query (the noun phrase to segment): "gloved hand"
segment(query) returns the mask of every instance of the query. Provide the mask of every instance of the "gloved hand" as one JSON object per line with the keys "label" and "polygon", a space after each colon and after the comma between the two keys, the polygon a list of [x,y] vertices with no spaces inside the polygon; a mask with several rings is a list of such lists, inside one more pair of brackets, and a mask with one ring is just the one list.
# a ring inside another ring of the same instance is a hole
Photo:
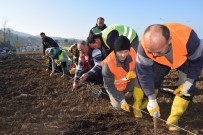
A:
{"label": "gloved hand", "polygon": [[174,90],[173,94],[180,96],[182,96],[184,94],[188,94],[189,89],[190,89],[193,84],[191,82],[187,81],[186,81],[181,85],[175,90]]}
{"label": "gloved hand", "polygon": [[149,100],[147,107],[147,109],[151,116],[154,116],[154,112],[158,112],[158,117],[160,117],[160,110],[156,99],[154,100]]}
{"label": "gloved hand", "polygon": [[76,68],[71,68],[69,71],[70,74],[73,75],[75,74]]}
{"label": "gloved hand", "polygon": [[135,71],[129,71],[126,76],[127,81],[128,80],[136,78],[136,74]]}
{"label": "gloved hand", "polygon": [[126,101],[125,99],[121,101],[121,108],[125,111],[130,112],[130,107]]}

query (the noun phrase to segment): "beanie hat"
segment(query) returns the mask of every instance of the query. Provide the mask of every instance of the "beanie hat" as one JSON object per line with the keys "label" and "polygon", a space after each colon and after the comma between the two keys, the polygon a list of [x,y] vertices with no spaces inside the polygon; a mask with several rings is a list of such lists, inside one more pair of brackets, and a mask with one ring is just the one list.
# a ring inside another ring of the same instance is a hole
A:
{"label": "beanie hat", "polygon": [[120,36],[117,38],[116,39],[114,43],[114,51],[116,52],[117,51],[126,50],[130,50],[131,45],[129,39],[125,36]]}

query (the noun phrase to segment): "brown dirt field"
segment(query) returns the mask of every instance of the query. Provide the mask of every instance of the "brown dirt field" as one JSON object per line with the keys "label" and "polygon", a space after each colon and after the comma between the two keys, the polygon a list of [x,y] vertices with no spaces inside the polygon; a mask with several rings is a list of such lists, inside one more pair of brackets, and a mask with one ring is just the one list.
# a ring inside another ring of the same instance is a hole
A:
{"label": "brown dirt field", "polygon": [[[18,134],[25,135],[86,135],[149,135],[154,134],[153,121],[145,109],[144,111],[142,119],[135,119],[132,113],[128,113],[123,111],[115,111],[109,102],[109,100],[94,96],[90,91],[97,86],[86,87],[88,85],[83,85],[73,92],[71,91],[73,78],[64,79],[59,76],[53,77],[49,77],[49,74],[45,72],[45,67],[40,59],[35,56],[28,56],[19,55],[15,56],[10,56],[0,59],[0,135],[14,135]],[[191,102],[186,112],[181,119],[179,125],[182,128],[195,134],[203,134],[203,72],[196,85],[197,91],[192,103]],[[169,115],[172,102],[174,96],[166,92],[159,92],[158,100],[161,110],[161,120],[158,120],[157,130],[157,134],[162,135],[188,135],[192,134],[182,130],[179,132],[168,132],[165,121]],[[173,70],[166,78],[163,85],[173,88],[177,80],[177,73]]]}

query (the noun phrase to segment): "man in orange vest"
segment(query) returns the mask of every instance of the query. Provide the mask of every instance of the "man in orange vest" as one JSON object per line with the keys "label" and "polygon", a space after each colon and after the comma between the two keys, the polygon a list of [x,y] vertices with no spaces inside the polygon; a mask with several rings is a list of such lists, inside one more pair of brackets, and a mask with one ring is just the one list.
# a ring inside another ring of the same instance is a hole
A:
{"label": "man in orange vest", "polygon": [[[171,69],[177,69],[179,72],[178,88],[174,90],[175,97],[171,108],[171,112],[169,118],[168,116],[167,122],[170,131],[176,131],[181,129],[177,127],[178,121],[187,109],[188,105],[194,94],[195,90],[195,81],[199,76],[202,70],[203,64],[203,47],[197,35],[193,29],[187,26],[177,23],[169,23],[165,24],[156,24],[148,26],[143,35],[137,52],[136,67],[137,75],[141,86],[147,96],[149,100],[147,108],[151,116],[153,116],[154,112],[158,112],[160,117],[160,110],[157,102],[155,97],[154,90],[160,87],[165,75],[167,75]],[[192,96],[188,97],[184,96],[184,94],[189,94]]]}
{"label": "man in orange vest", "polygon": [[137,80],[136,77],[135,69],[136,57],[136,52],[134,48],[130,47],[131,46],[130,41],[126,36],[120,36],[115,40],[114,45],[114,51],[111,52],[102,62],[102,72],[104,83],[104,87],[106,90],[109,96],[112,106],[117,110],[123,109],[125,111],[130,112],[130,107],[128,103],[126,101],[127,95],[133,95],[129,93],[133,93],[134,100],[133,107],[134,116],[137,118],[142,118],[142,114],[140,110],[141,108],[144,93],[140,87],[135,87],[139,85]]}

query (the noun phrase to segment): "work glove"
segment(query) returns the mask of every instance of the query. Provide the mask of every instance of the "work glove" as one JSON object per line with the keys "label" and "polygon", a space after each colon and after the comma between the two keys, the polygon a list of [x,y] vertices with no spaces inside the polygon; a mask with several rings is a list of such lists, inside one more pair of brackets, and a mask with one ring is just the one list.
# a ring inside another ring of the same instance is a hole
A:
{"label": "work glove", "polygon": [[151,116],[154,116],[154,112],[157,112],[158,113],[158,117],[160,117],[160,110],[156,99],[154,100],[149,100],[147,107],[147,109]]}
{"label": "work glove", "polygon": [[130,107],[126,101],[125,99],[121,101],[121,108],[125,111],[130,112]]}
{"label": "work glove", "polygon": [[136,78],[136,74],[135,71],[129,71],[126,76],[127,81],[128,80]]}
{"label": "work glove", "polygon": [[188,94],[189,89],[190,89],[193,84],[194,83],[188,82],[190,81],[185,81],[184,83],[179,86],[176,90],[174,90],[173,94],[180,96],[183,96],[184,94]]}
{"label": "work glove", "polygon": [[69,71],[70,74],[73,75],[75,74],[76,68],[71,68]]}

